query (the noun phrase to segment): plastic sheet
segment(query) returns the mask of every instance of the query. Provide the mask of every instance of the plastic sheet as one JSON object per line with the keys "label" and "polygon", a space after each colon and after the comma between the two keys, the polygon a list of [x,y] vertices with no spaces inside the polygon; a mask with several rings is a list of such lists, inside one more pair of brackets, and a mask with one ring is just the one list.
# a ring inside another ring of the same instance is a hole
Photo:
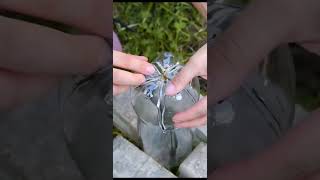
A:
{"label": "plastic sheet", "polygon": [[199,99],[199,80],[196,78],[183,90],[174,96],[169,96],[165,95],[165,91],[166,87],[183,66],[176,62],[173,55],[171,53],[165,52],[155,61],[154,66],[156,68],[156,72],[150,76],[146,76],[146,82],[142,85],[132,90],[132,98],[133,106],[139,118],[138,129],[140,138],[144,151],[164,166],[170,169],[178,165],[192,150],[192,135],[190,129],[177,129],[173,127],[172,117],[178,112],[184,111],[196,103]]}

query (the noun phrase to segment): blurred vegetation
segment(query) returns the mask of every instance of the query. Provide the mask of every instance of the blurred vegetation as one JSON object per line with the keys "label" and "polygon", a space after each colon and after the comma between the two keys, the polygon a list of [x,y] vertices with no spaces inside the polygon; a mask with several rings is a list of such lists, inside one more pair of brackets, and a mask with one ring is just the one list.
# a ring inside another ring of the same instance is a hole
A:
{"label": "blurred vegetation", "polygon": [[161,3],[113,3],[113,7],[114,29],[117,33],[123,46],[125,52],[137,55],[143,55],[147,57],[152,61],[164,51],[168,51],[173,53],[179,61],[185,63],[189,57],[203,45],[206,43],[207,37],[207,33],[206,22],[199,12],[189,3],[185,3],[181,2],[177,3],[171,2],[165,2]]}

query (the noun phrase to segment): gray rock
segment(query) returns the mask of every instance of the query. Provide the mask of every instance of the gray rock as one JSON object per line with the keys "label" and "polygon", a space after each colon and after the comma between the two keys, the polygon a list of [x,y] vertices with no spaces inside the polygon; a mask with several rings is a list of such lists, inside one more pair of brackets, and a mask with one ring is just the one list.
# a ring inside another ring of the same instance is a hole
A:
{"label": "gray rock", "polygon": [[207,125],[199,127],[195,128],[192,128],[193,144],[194,148],[195,147],[201,143],[202,142],[206,143],[207,141]]}
{"label": "gray rock", "polygon": [[[137,128],[138,118],[130,102],[131,101],[129,92],[122,94],[113,98],[113,122],[114,126],[120,130],[124,135],[130,137],[134,142],[139,143],[139,139],[138,132]],[[196,146],[201,142],[207,142],[207,126],[204,126],[196,128],[192,128],[194,143],[192,143]]]}
{"label": "gray rock", "polygon": [[160,178],[165,177],[172,178],[177,177],[174,175],[159,164],[154,160],[139,149],[131,143],[122,137],[117,135],[113,142],[113,178],[123,177],[121,178],[138,177],[142,178],[145,177],[156,177]]}
{"label": "gray rock", "polygon": [[203,143],[200,143],[195,149],[183,162],[180,166],[179,169],[179,177],[194,178],[206,178],[207,176],[207,144]]}
{"label": "gray rock", "polygon": [[198,133],[199,137],[205,142],[207,142],[207,125],[197,128],[196,129],[196,133]]}
{"label": "gray rock", "polygon": [[130,92],[127,92],[113,98],[113,125],[120,130],[123,134],[127,136],[131,139],[136,142],[140,142],[138,140],[137,122],[138,122],[136,113],[135,113],[131,103]]}

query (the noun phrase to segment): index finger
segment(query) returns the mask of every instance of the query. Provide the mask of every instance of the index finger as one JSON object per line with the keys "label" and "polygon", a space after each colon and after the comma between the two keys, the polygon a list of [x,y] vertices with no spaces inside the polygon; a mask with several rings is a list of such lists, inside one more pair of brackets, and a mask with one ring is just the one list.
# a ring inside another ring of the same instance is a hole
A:
{"label": "index finger", "polygon": [[186,121],[204,116],[207,114],[207,97],[204,97],[204,98],[197,102],[195,105],[183,112],[180,112],[174,115],[173,120],[175,123]]}
{"label": "index finger", "polygon": [[154,68],[151,64],[147,62],[147,58],[142,56],[137,56],[124,53],[117,51],[113,51],[113,66],[126,69],[126,70],[130,70],[139,73],[146,74],[146,75],[154,73],[155,69]]}

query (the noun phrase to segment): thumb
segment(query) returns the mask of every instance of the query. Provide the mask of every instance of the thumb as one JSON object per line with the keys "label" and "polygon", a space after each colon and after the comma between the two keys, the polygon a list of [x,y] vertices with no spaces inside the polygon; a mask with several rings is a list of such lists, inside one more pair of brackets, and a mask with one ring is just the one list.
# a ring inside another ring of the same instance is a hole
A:
{"label": "thumb", "polygon": [[[205,45],[197,51],[189,60],[188,62],[167,86],[166,93],[167,95],[172,96],[176,94],[185,88],[192,80],[195,76],[204,75],[206,75],[207,53],[207,45]],[[205,74],[201,74],[200,72],[202,72],[205,71]]]}

